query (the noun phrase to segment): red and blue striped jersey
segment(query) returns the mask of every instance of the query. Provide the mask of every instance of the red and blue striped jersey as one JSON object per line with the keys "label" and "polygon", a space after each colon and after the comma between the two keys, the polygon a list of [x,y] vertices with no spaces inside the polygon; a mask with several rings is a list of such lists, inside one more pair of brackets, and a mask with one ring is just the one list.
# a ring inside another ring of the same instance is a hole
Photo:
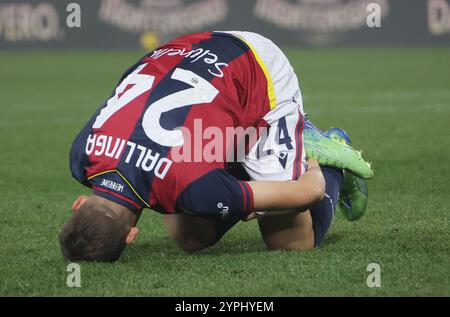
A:
{"label": "red and blue striped jersey", "polygon": [[[125,72],[109,99],[100,106],[73,142],[70,154],[70,168],[75,179],[93,189],[94,193],[134,210],[140,210],[146,207],[165,213],[173,213],[183,211],[206,216],[221,214],[240,213],[244,216],[253,209],[252,191],[248,184],[233,177],[225,169],[226,156],[231,150],[225,139],[216,141],[223,144],[224,153],[214,153],[224,159],[210,161],[197,151],[206,147],[212,140],[190,132],[199,130],[206,132],[208,128],[219,129],[225,136],[227,127],[257,127],[264,123],[263,116],[270,111],[270,98],[267,92],[268,81],[254,54],[245,42],[231,34],[220,32],[206,32],[183,36],[175,39],[145,56]],[[184,160],[174,158],[174,149],[178,149]]]}

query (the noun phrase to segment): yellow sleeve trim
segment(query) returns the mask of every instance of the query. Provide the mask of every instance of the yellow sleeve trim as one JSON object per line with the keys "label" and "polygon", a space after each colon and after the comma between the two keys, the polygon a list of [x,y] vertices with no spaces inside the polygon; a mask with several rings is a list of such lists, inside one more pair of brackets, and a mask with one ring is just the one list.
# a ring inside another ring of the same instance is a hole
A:
{"label": "yellow sleeve trim", "polygon": [[138,197],[141,202],[145,204],[148,208],[151,208],[149,204],[140,196],[134,188],[124,176],[117,170],[113,169],[114,170],[109,170],[93,175],[88,178],[88,180],[92,180],[91,179],[102,175],[105,174],[113,172],[117,173],[126,183],[131,189],[136,196],[137,197]]}
{"label": "yellow sleeve trim", "polygon": [[247,41],[242,37],[240,35],[239,37],[250,49],[255,57],[265,76],[267,81],[267,90],[270,104],[270,108],[271,110],[275,108],[277,104],[276,99],[276,97],[272,78],[264,62],[254,47]]}

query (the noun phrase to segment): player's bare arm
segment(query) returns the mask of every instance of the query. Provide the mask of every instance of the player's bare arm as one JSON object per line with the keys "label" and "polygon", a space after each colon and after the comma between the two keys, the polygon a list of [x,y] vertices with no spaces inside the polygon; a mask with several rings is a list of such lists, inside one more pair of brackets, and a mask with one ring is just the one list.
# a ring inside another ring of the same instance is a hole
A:
{"label": "player's bare arm", "polygon": [[308,209],[315,203],[323,199],[325,188],[325,182],[320,168],[316,160],[310,159],[308,162],[308,170],[295,181],[251,181],[249,184],[253,191],[254,203],[254,209],[263,211],[292,210],[303,211]]}

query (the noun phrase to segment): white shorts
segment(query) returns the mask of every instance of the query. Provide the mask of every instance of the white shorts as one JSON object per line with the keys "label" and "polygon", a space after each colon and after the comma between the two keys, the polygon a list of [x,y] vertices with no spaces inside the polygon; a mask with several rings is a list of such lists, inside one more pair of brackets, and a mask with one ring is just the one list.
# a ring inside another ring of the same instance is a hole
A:
{"label": "white shorts", "polygon": [[263,117],[269,126],[268,133],[262,135],[246,156],[243,165],[251,180],[260,181],[283,181],[296,180],[305,171],[307,166],[302,136],[304,120],[302,97],[296,74],[284,53],[270,40],[256,33],[248,32],[231,31],[230,33],[242,39],[248,44],[255,55],[257,54],[264,64],[266,70],[271,79],[276,100],[276,106]]}

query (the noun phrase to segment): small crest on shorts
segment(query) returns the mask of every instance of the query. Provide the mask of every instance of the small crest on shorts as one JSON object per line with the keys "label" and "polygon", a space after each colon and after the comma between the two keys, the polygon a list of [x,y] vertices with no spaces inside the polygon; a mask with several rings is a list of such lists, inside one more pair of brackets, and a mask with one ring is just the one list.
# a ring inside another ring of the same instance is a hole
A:
{"label": "small crest on shorts", "polygon": [[284,170],[286,167],[287,160],[288,156],[288,153],[284,152],[280,153],[277,156],[280,163]]}

